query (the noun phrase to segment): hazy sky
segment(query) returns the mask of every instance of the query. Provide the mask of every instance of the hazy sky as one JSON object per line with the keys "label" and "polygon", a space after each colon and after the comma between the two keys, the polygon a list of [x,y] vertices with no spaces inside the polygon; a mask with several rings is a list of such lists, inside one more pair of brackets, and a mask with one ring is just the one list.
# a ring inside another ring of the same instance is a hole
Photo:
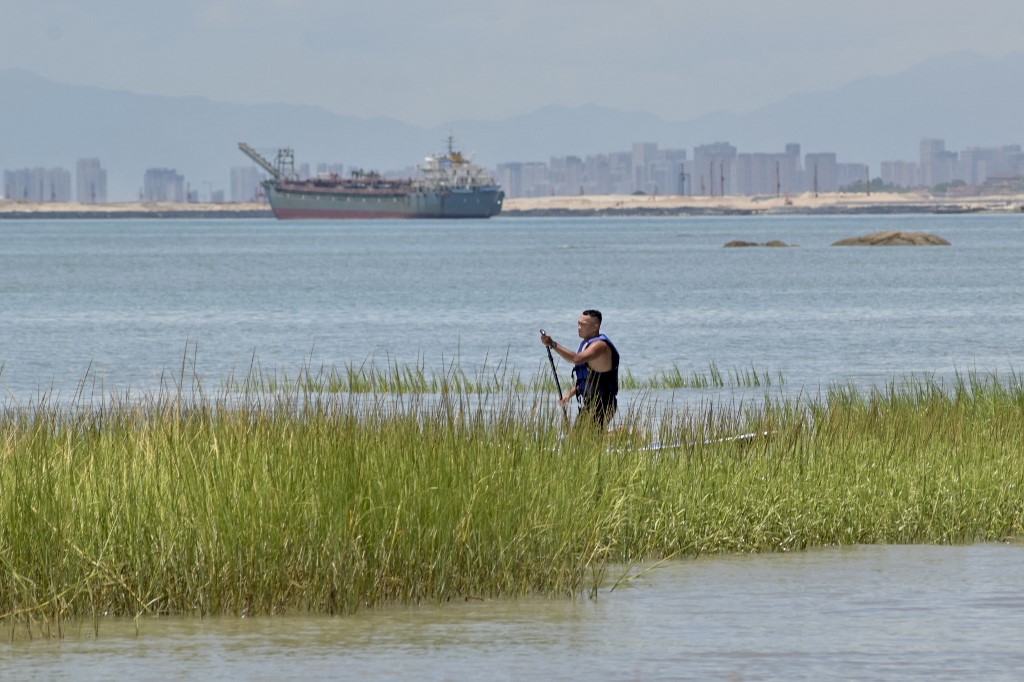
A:
{"label": "hazy sky", "polygon": [[319,105],[336,112],[363,117],[385,116],[424,127],[459,119],[502,119],[552,105],[596,104],[619,109],[651,112],[674,122],[721,110],[746,112],[796,92],[836,88],[859,77],[897,73],[934,56],[967,49],[993,58],[1023,49],[1024,3],[1020,0],[519,0],[9,0],[0,0],[0,68],[22,68],[62,82],[163,95],[195,95],[241,103],[272,102]]}

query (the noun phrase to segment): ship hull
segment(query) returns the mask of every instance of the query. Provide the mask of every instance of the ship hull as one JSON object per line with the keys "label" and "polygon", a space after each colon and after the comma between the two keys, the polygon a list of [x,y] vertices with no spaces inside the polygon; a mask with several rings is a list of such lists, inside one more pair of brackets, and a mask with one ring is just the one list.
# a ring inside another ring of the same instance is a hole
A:
{"label": "ship hull", "polygon": [[437,218],[488,218],[501,212],[504,192],[497,186],[448,191],[420,190],[398,193],[372,194],[320,189],[312,190],[284,187],[274,183],[266,183],[267,196],[275,216],[283,220],[306,219],[414,219]]}

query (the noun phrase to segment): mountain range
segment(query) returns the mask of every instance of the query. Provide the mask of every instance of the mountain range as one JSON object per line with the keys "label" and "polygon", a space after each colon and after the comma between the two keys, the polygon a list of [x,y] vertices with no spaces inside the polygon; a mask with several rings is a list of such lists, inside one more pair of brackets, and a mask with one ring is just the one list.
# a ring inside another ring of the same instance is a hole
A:
{"label": "mountain range", "polygon": [[110,201],[137,199],[145,168],[175,168],[194,189],[228,189],[231,167],[250,165],[236,146],[241,140],[271,155],[277,147],[293,147],[297,163],[336,163],[384,171],[411,168],[427,154],[443,150],[449,133],[455,136],[457,145],[488,167],[511,161],[547,161],[553,156],[597,154],[630,149],[633,142],[656,142],[662,148],[686,148],[726,140],[745,152],[778,152],[789,142],[800,142],[804,153],[834,151],[841,161],[869,163],[875,176],[881,160],[917,160],[922,137],[944,138],[951,149],[1024,143],[1024,99],[1018,85],[1024,81],[1024,51],[995,59],[961,51],[932,59],[896,75],[864,77],[834,90],[794,94],[747,113],[719,112],[688,121],[670,121],[648,113],[599,106],[547,107],[525,115],[493,121],[455,120],[428,129],[385,118],[364,119],[331,112],[323,108],[276,103],[243,105],[197,97],[172,97],[131,93],[55,82],[22,70],[0,70],[0,169],[61,166],[73,171],[78,158],[97,157],[107,170]]}

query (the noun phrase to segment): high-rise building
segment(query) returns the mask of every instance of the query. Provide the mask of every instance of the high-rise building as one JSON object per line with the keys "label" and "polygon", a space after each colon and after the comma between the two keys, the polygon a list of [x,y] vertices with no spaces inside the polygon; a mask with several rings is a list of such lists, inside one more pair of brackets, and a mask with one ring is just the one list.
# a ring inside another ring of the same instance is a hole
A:
{"label": "high-rise building", "polygon": [[106,170],[102,168],[98,159],[91,158],[89,159],[78,159],[76,166],[76,200],[83,204],[102,204],[107,202],[107,179]]}
{"label": "high-rise building", "polygon": [[262,195],[260,182],[261,174],[257,168],[251,167],[233,167],[231,171],[230,196],[233,203],[257,201]]}
{"label": "high-rise building", "polygon": [[653,191],[664,194],[683,194],[686,188],[683,187],[684,181],[684,168],[688,152],[684,149],[665,149],[658,151],[657,158],[651,165],[649,176],[654,186]]}
{"label": "high-rise building", "polygon": [[731,184],[732,170],[737,154],[737,148],[726,142],[716,142],[695,147],[693,163],[689,164],[691,179],[694,189],[693,194],[723,195],[734,193]]}
{"label": "high-rise building", "polygon": [[584,162],[576,156],[552,157],[550,164],[549,178],[554,193],[560,195],[583,194],[587,193]]}
{"label": "high-rise building", "polygon": [[789,152],[792,145],[788,145],[786,153],[746,153],[738,154],[733,165],[732,187],[734,193],[744,195],[777,195],[798,191],[798,167],[799,163],[798,146],[796,155]]}
{"label": "high-rise building", "polygon": [[926,138],[920,142],[920,166],[923,184],[930,187],[952,181],[955,177],[956,166],[958,158],[958,154],[954,152],[946,152],[944,139]]}
{"label": "high-rise building", "polygon": [[921,179],[920,167],[917,163],[905,161],[885,161],[881,163],[881,172],[880,176],[883,183],[890,184],[896,187],[901,187],[905,188],[918,187],[922,184]]}
{"label": "high-rise building", "polygon": [[959,153],[959,160],[957,165],[956,178],[964,180],[967,184],[976,185],[982,184],[990,177],[1011,174],[1016,174],[1019,170],[1019,160],[1022,154],[1020,145],[1005,145],[1000,147],[969,147]]}
{"label": "high-rise building", "polygon": [[822,192],[834,192],[838,190],[837,165],[836,154],[832,152],[806,154],[804,161],[805,182],[807,183],[807,190],[815,193]]}
{"label": "high-rise building", "polygon": [[634,143],[632,147],[631,162],[631,175],[633,191],[651,192],[653,183],[649,175],[650,168],[657,158],[658,145],[654,143]]}
{"label": "high-rise building", "polygon": [[933,138],[923,138],[920,143],[920,153],[919,164],[923,167],[936,161],[939,156],[945,152],[945,143],[943,139]]}
{"label": "high-rise building", "polygon": [[496,180],[502,185],[508,197],[533,197],[550,195],[552,191],[548,166],[542,162],[513,162],[497,165]]}
{"label": "high-rise building", "polygon": [[869,168],[866,164],[858,163],[836,163],[836,182],[839,189],[846,188],[859,183],[866,185],[870,183],[869,174]]}
{"label": "high-rise building", "polygon": [[5,170],[4,174],[3,197],[9,201],[30,201],[30,193],[29,189],[31,185],[30,173],[30,169],[23,169],[13,171]]}
{"label": "high-rise building", "polygon": [[173,169],[157,168],[146,170],[144,176],[143,200],[148,201],[179,202],[186,202],[186,195],[184,178]]}
{"label": "high-rise building", "polygon": [[4,195],[8,200],[40,203],[57,202],[71,202],[71,181],[69,171],[63,168],[26,168],[18,170],[4,172]]}

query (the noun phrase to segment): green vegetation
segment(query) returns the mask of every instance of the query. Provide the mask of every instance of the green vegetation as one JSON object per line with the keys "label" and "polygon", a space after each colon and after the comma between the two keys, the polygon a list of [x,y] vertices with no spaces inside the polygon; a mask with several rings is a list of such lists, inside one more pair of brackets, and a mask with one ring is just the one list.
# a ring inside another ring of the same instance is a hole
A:
{"label": "green vegetation", "polygon": [[[5,409],[0,418],[0,618],[11,634],[61,635],[65,622],[111,615],[345,613],[374,605],[532,594],[571,596],[597,589],[609,565],[710,553],[784,551],[824,545],[863,543],[953,543],[1006,540],[1024,532],[1024,383],[1021,378],[970,375],[947,387],[929,379],[909,379],[866,394],[842,385],[815,399],[772,397],[734,408],[717,404],[659,413],[640,404],[619,415],[620,430],[605,437],[582,428],[565,434],[561,413],[550,399],[512,385],[473,393],[453,382],[428,395],[402,392],[357,394],[305,389],[277,393],[248,381],[243,392],[208,398],[201,390],[137,399],[109,399],[100,407],[46,403]],[[719,440],[745,431],[769,434],[743,440]],[[654,451],[647,446],[654,441],[679,445]]]}
{"label": "green vegetation", "polygon": [[966,187],[967,183],[963,180],[958,179],[952,181],[938,184],[932,187],[932,192],[938,194],[945,194],[951,190]]}
{"label": "green vegetation", "polygon": [[879,176],[870,180],[870,184],[865,187],[865,181],[860,179],[838,189],[840,192],[853,193],[864,193],[867,191],[878,193],[905,193],[910,191],[909,188],[894,185],[883,181]]}
{"label": "green vegetation", "polygon": [[[415,365],[402,366],[390,361],[385,370],[370,361],[357,366],[351,363],[343,369],[305,366],[299,368],[294,378],[283,372],[268,375],[259,370],[241,383],[229,381],[224,387],[225,391],[258,391],[268,393],[300,391],[306,393],[431,394],[454,391],[470,394],[483,394],[513,390],[523,393],[532,391],[546,393],[556,390],[553,378],[546,370],[524,381],[520,375],[509,370],[505,361],[491,368],[485,361],[483,368],[471,376],[454,363],[439,373],[430,373],[420,359]],[[694,370],[687,373],[674,364],[671,370],[661,372],[650,378],[638,378],[625,368],[620,374],[621,390],[670,390],[684,388],[757,388],[786,384],[783,373],[755,368],[734,368],[724,373],[711,361],[706,372]],[[563,388],[568,389],[570,378],[563,373]]]}
{"label": "green vegetation", "polygon": [[674,364],[671,370],[660,372],[651,379],[645,380],[636,378],[627,370],[624,374],[620,374],[620,389],[625,390],[668,390],[684,388],[749,388],[770,387],[774,383],[780,386],[786,383],[783,375],[780,371],[773,376],[769,371],[755,368],[745,369],[735,368],[723,374],[714,362],[710,362],[707,374],[693,370],[687,374]]}
{"label": "green vegetation", "polygon": [[289,392],[314,393],[355,393],[412,395],[451,392],[472,394],[501,392],[511,390],[521,391],[554,389],[554,380],[544,374],[527,383],[517,374],[510,371],[505,360],[492,367],[486,360],[472,377],[455,363],[451,363],[438,373],[429,373],[421,357],[414,365],[401,365],[389,360],[383,369],[369,359],[358,366],[351,362],[343,369],[303,365],[298,369],[294,378],[283,372],[268,374],[255,366],[243,382],[228,381],[222,390],[267,393]]}

